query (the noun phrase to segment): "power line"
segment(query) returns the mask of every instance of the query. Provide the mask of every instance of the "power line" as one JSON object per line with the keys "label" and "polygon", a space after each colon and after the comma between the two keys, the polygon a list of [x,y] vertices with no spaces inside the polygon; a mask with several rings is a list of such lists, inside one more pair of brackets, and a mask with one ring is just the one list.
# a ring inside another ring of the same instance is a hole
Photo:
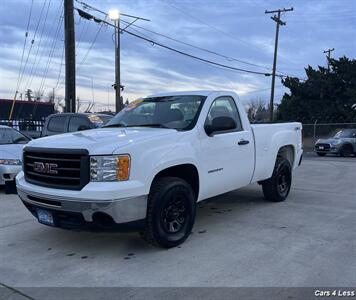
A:
{"label": "power line", "polygon": [[[130,35],[146,41],[153,45],[156,45],[166,49],[177,53],[191,58],[210,65],[234,71],[249,73],[259,75],[270,76],[272,73],[268,73],[256,71],[240,68],[230,66],[219,63],[203,58],[185,52],[158,42],[150,38],[147,38],[129,31],[126,29],[119,28],[121,32],[125,32]],[[102,22],[112,27],[116,26],[106,21],[92,15],[86,12],[84,12],[80,9],[76,8],[76,9],[81,16],[89,20],[94,18],[97,23]],[[275,74],[281,78],[289,76],[287,75]],[[104,14],[106,13],[101,12]]]}
{"label": "power line", "polygon": [[[33,6],[33,0],[31,2],[31,3],[29,15],[28,19],[27,24],[25,35],[25,39],[24,41],[22,53],[20,67],[17,82],[16,86],[15,97],[14,96],[15,100],[18,92],[20,81],[20,77],[22,72],[22,68],[24,56],[27,40],[28,36],[28,32],[31,19]],[[11,113],[10,116],[12,113],[11,111]]]}
{"label": "power line", "polygon": [[[46,50],[49,46],[51,41],[53,41],[52,37],[55,35],[56,31],[55,27],[56,23],[57,22],[53,22],[52,25],[47,32],[47,35],[48,37],[45,42],[44,46],[41,52],[40,58],[37,63],[34,70],[33,76],[31,79],[29,84],[28,85],[29,88],[31,88],[33,80],[37,72],[39,66],[41,62],[42,57],[45,55],[46,51]],[[57,10],[57,15],[59,16],[58,21],[59,23],[61,16],[61,10],[63,5],[63,1],[61,1],[59,6]],[[51,32],[54,31],[53,33]]]}
{"label": "power line", "polygon": [[[130,35],[146,41],[150,43],[185,56],[196,60],[201,62],[231,70],[248,73],[267,76],[272,75],[269,73],[256,71],[240,68],[234,67],[219,63],[203,58],[197,56],[177,49],[163,44],[156,41],[152,39],[144,37],[140,35],[127,30],[128,29],[119,28],[121,32],[122,31],[125,32]],[[96,22],[103,22],[103,23],[115,28],[115,25],[112,24],[104,20],[98,18],[88,13],[84,13],[89,16],[89,19],[94,18],[95,18]],[[82,12],[83,11],[77,8],[76,8],[78,12]]]}
{"label": "power line", "polygon": [[97,39],[99,34],[100,33],[104,23],[102,23],[99,28],[95,35],[93,40],[91,44],[87,50],[83,58],[76,68],[77,71],[85,62],[89,54]]}
{"label": "power line", "polygon": [[63,66],[64,52],[65,48],[64,43],[63,41],[63,47],[61,57],[60,66],[59,73],[57,78],[57,82],[55,88],[56,90],[57,88],[58,87],[61,75],[62,67]]}
{"label": "power line", "polygon": [[[78,48],[80,43],[81,43],[83,35],[84,37],[87,31],[89,26],[89,22],[85,22],[82,26],[79,36],[76,43],[76,48]],[[80,18],[81,20],[81,17]]]}
{"label": "power line", "polygon": [[61,25],[63,21],[63,11],[59,19],[59,20],[55,33],[54,39],[52,40],[52,44],[49,55],[47,61],[44,73],[41,81],[39,90],[42,91],[44,87],[49,69],[50,64],[56,47],[58,36],[60,32],[61,28]]}
{"label": "power line", "polygon": [[[214,51],[198,46],[182,41],[172,37],[140,26],[135,24],[133,24],[122,19],[121,20],[121,21],[132,26],[146,31],[173,41],[208,53],[227,59],[229,61],[234,61],[260,68],[270,71],[270,68],[256,64],[232,57]],[[85,9],[88,9],[96,11],[106,16],[107,16],[107,13],[78,0],[75,1],[81,4],[82,4]],[[287,72],[278,71],[280,77],[297,77],[297,76],[286,73]],[[139,31],[132,28],[131,29],[150,40],[152,38]],[[126,31],[122,29],[121,29],[121,31]],[[206,24],[209,25],[210,27],[210,24]],[[157,44],[157,42],[154,43]]]}
{"label": "power line", "polygon": [[229,38],[244,44],[249,47],[252,48],[256,49],[260,51],[265,51],[261,48],[257,47],[254,45],[236,37],[225,31],[208,23],[201,19],[188,13],[179,7],[169,2],[163,2],[166,4],[174,8],[182,13],[182,14],[207,26],[218,32],[223,34]]}
{"label": "power line", "polygon": [[42,16],[47,0],[43,3],[42,8],[40,14],[40,16],[37,23],[34,34],[33,38],[32,38],[29,50],[27,56],[22,73],[21,75],[18,89],[20,89],[21,84],[26,68],[33,46],[37,34],[38,28],[40,24]]}
{"label": "power line", "polygon": [[[205,48],[188,43],[169,36],[164,34],[160,33],[154,31],[140,26],[135,24],[132,24],[132,26],[139,28],[146,31],[168,39],[173,41],[193,48],[212,54],[226,59],[230,61],[235,61],[248,65],[269,70],[269,68],[264,66],[259,65],[231,57]],[[129,24],[130,23],[124,20],[120,20],[123,22],[127,24]]]}
{"label": "power line", "polygon": [[51,4],[51,0],[49,0],[45,16],[42,29],[40,35],[39,44],[38,42],[37,50],[35,55],[35,59],[32,65],[29,77],[28,78],[27,82],[25,86],[25,87],[29,87],[29,83],[32,77],[35,65],[36,65],[37,59],[41,44],[44,31],[44,30],[46,26],[47,19],[50,5]]}
{"label": "power line", "polygon": [[[249,65],[265,69],[266,70],[270,70],[270,68],[252,63],[231,57],[205,48],[203,48],[199,46],[193,45],[189,43],[173,38],[164,34],[159,33],[134,24],[131,26],[136,27],[151,33],[164,37],[168,39],[184,45],[186,45],[199,50],[207,52],[226,59],[229,61],[235,61]],[[292,75],[285,72],[283,72],[279,70],[278,73],[281,73],[280,77],[288,77],[286,76],[293,77],[297,77],[299,76]],[[141,32],[132,28],[130,29],[133,30],[138,33],[150,39],[151,38]],[[120,20],[126,24],[130,23],[124,20]]]}

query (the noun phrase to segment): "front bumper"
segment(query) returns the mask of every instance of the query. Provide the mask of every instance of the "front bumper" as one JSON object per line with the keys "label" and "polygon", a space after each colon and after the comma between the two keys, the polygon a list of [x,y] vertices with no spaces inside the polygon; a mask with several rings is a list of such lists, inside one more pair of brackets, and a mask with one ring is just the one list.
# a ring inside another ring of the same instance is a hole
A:
{"label": "front bumper", "polygon": [[[17,188],[19,196],[27,208],[37,217],[37,209],[40,208],[51,212],[54,218],[55,222],[54,226],[61,227],[67,229],[93,229],[108,230],[124,228],[130,229],[132,224],[133,230],[139,224],[141,224],[146,217],[147,203],[147,195],[144,195],[112,198],[113,194],[106,194],[106,199],[104,198],[105,194],[101,193],[101,198],[95,196],[95,192],[90,199],[83,199],[82,191],[77,191],[71,196],[67,196],[71,191],[45,188],[45,193],[37,191],[43,191],[44,189],[32,184],[27,183],[24,179],[22,172],[17,177]],[[126,194],[118,189],[115,195]]]}
{"label": "front bumper", "polygon": [[7,182],[5,181],[10,181],[14,180],[17,174],[21,171],[22,167],[21,165],[0,165],[0,185],[3,185]]}
{"label": "front bumper", "polygon": [[335,154],[339,153],[340,147],[339,145],[333,145],[331,144],[328,146],[327,147],[316,144],[314,148],[314,151],[320,153],[330,153]]}

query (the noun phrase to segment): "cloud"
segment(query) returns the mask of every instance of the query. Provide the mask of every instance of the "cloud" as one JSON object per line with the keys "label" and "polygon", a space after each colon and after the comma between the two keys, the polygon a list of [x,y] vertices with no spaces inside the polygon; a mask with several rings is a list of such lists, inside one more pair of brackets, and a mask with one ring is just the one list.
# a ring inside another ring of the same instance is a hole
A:
{"label": "cloud", "polygon": [[[266,8],[271,9],[281,6],[294,5],[295,10],[282,16],[288,25],[281,28],[277,69],[293,75],[304,76],[304,67],[309,64],[313,66],[325,64],[325,56],[321,51],[328,47],[335,47],[335,57],[346,54],[351,57],[356,53],[356,43],[350,38],[356,34],[352,16],[355,12],[356,7],[349,7],[350,12],[343,8],[348,2],[344,0],[315,2],[301,0],[295,3],[291,1],[208,1],[174,1],[170,3],[159,0],[121,1],[119,8],[122,12],[149,18],[151,22],[137,21],[138,25],[173,37],[177,39],[270,69],[272,64],[274,45],[275,23],[263,12]],[[162,91],[204,89],[235,90],[243,101],[258,97],[268,100],[271,78],[235,72],[214,67],[171,52],[123,33],[121,37],[121,76],[125,89],[123,96],[131,100],[150,94]],[[112,39],[113,29],[104,25],[97,36],[99,25],[94,22],[81,19],[75,14],[77,44],[77,53],[76,60],[78,64],[86,58],[77,70],[77,96],[84,101],[90,101],[94,97],[99,107],[105,107],[109,103],[112,107],[114,100],[114,91],[111,86],[114,82],[114,47]],[[49,13],[37,58],[35,57],[44,20],[42,19],[29,57],[20,88],[22,93],[26,88],[39,89],[46,73],[46,64],[50,61],[44,87],[45,96],[57,83],[61,68],[61,74],[56,93],[64,97],[64,66],[60,64],[63,45],[62,30],[57,38],[56,47],[52,48],[55,29],[60,19],[62,1],[52,0]],[[15,92],[28,16],[31,1],[5,1],[0,7],[0,77],[0,98],[11,98]],[[265,69],[228,60],[169,40],[136,27],[130,29],[146,36],[180,50],[228,65],[261,71]],[[44,1],[34,1],[34,4],[25,54],[25,62]],[[119,6],[116,0],[99,1],[90,0],[89,3],[104,11]],[[280,99],[285,89],[277,82],[276,93],[276,101]],[[31,69],[34,64],[38,66],[30,78]],[[26,82],[33,82],[29,87]]]}

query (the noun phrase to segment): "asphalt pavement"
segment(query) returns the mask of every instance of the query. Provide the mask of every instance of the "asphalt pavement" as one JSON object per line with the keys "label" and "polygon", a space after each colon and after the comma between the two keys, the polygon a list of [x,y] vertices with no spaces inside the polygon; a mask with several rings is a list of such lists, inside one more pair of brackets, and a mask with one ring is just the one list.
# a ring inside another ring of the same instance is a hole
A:
{"label": "asphalt pavement", "polygon": [[0,288],[0,297],[28,297],[20,294],[24,287],[38,287],[301,287],[356,286],[356,158],[319,157],[307,153],[299,169],[294,173],[293,186],[289,197],[284,203],[271,203],[264,200],[260,186],[254,185],[199,203],[196,222],[192,234],[185,243],[178,247],[166,250],[149,246],[135,233],[98,233],[76,232],[47,227],[38,223],[26,209],[16,195],[6,195],[0,190],[0,283],[8,288]]}

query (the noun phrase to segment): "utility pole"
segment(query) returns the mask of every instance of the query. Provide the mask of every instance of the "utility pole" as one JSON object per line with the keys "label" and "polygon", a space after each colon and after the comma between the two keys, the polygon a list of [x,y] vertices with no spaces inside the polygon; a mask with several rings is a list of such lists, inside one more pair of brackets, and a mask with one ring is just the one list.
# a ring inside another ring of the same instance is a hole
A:
{"label": "utility pole", "polygon": [[64,0],[64,24],[65,34],[64,38],[65,42],[65,112],[75,112],[76,102],[76,91],[75,60],[75,38],[74,21],[73,0]]}
{"label": "utility pole", "polygon": [[[115,35],[115,83],[112,85],[115,89],[115,107],[116,113],[122,110],[124,106],[121,95],[121,91],[125,87],[121,85],[120,72],[120,34],[137,21],[139,20],[150,21],[150,20],[143,18],[131,15],[120,13],[117,9],[112,10],[107,13],[79,0],[77,2],[81,3],[84,8],[88,8],[96,11],[104,15],[110,19],[113,23],[102,20],[85,11],[81,9],[76,8],[80,16],[88,20],[94,20],[98,23],[103,23],[110,26],[115,28],[114,37]],[[133,19],[131,22],[122,21],[128,24],[122,29],[120,27],[120,16],[124,16]]]}
{"label": "utility pole", "polygon": [[120,77],[121,73],[120,66],[120,37],[121,33],[120,26],[120,18],[114,20],[115,24],[115,105],[116,113],[120,112],[122,110],[123,106],[122,100],[121,97],[121,88]]}
{"label": "utility pole", "polygon": [[269,11],[267,10],[266,9],[265,14],[269,14],[273,13],[274,15],[271,19],[276,22],[276,29],[275,42],[274,53],[273,66],[272,73],[271,94],[270,98],[269,117],[271,123],[273,121],[274,103],[275,80],[276,74],[277,54],[278,47],[279,29],[280,24],[281,26],[286,25],[286,22],[284,22],[280,19],[281,15],[281,13],[291,11],[293,11],[293,7],[286,9],[285,8],[281,9],[273,10]]}
{"label": "utility pole", "polygon": [[331,48],[328,49],[322,52],[328,55],[326,55],[327,57],[327,62],[328,70],[330,73],[330,62],[329,64],[331,56],[331,52],[335,50],[334,48],[329,49]]}

